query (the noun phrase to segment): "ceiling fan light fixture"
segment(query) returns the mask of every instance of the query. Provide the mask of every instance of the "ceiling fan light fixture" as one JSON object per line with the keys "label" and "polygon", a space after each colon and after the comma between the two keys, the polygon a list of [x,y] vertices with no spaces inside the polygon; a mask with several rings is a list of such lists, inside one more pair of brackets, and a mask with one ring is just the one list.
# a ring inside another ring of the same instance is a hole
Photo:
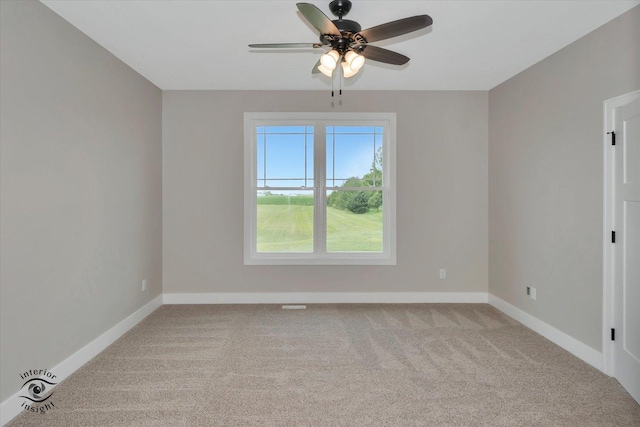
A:
{"label": "ceiling fan light fixture", "polygon": [[332,77],[333,69],[328,69],[321,63],[317,68],[321,73],[328,77]]}
{"label": "ceiling fan light fixture", "polygon": [[364,56],[360,55],[354,51],[348,51],[345,55],[345,59],[351,69],[357,72],[364,64],[365,60]]}
{"label": "ceiling fan light fixture", "polygon": [[311,70],[312,74],[322,73],[331,79],[338,65],[342,65],[342,70],[337,70],[345,78],[349,78],[357,74],[367,60],[396,65],[404,65],[411,59],[407,56],[369,43],[393,38],[420,30],[433,25],[433,19],[426,14],[413,16],[388,22],[363,30],[358,22],[342,18],[351,10],[351,0],[334,0],[330,2],[329,9],[339,19],[330,19],[316,6],[310,3],[296,3],[298,10],[307,23],[317,31],[319,36],[319,42],[313,43],[273,43],[249,44],[250,49],[263,48],[269,49],[278,48],[299,48],[330,49],[323,54]]}
{"label": "ceiling fan light fixture", "polygon": [[353,76],[358,73],[359,69],[355,70],[351,68],[347,61],[345,61],[341,63],[343,70],[343,74],[344,78],[349,78]]}
{"label": "ceiling fan light fixture", "polygon": [[321,63],[323,67],[329,70],[333,71],[336,67],[337,64],[340,57],[340,54],[334,49],[323,55],[322,55],[321,59]]}

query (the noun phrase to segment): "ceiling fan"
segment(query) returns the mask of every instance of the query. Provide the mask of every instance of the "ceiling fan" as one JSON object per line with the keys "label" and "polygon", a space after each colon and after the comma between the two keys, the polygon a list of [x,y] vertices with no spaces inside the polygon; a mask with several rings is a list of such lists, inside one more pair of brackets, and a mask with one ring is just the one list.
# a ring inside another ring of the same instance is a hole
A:
{"label": "ceiling fan", "polygon": [[363,30],[358,22],[342,18],[350,11],[352,4],[350,0],[332,0],[329,5],[329,9],[338,19],[331,20],[322,11],[312,4],[306,3],[297,3],[297,8],[307,21],[319,31],[320,43],[294,43],[250,44],[249,48],[321,48],[327,45],[332,49],[323,55],[312,69],[312,74],[321,73],[331,78],[337,65],[341,65],[344,78],[348,78],[358,73],[364,63],[365,58],[374,61],[397,65],[402,65],[408,62],[410,58],[399,53],[368,44],[369,43],[403,35],[432,25],[433,21],[429,15],[420,15],[406,18],[386,23]]}

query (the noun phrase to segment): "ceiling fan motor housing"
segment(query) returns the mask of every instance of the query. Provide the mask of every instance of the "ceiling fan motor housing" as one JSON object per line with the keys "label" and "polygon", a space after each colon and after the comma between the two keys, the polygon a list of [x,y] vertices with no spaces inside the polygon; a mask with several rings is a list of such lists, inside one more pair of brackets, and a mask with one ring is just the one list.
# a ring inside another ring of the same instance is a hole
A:
{"label": "ceiling fan motor housing", "polygon": [[321,42],[326,45],[330,45],[334,47],[338,45],[348,44],[352,41],[353,35],[357,34],[361,29],[360,24],[354,21],[350,20],[334,20],[333,22],[342,35],[340,37],[328,34],[321,34],[320,37]]}
{"label": "ceiling fan motor housing", "polygon": [[325,45],[330,45],[342,54],[348,50],[350,44],[353,40],[353,35],[354,35],[361,31],[361,27],[359,23],[355,21],[342,19],[343,20],[334,20],[332,21],[342,35],[340,37],[328,34],[321,34],[320,37],[321,42]]}
{"label": "ceiling fan motor housing", "polygon": [[340,32],[341,34],[340,38],[334,35],[324,34],[320,34],[320,39],[323,44],[332,46],[335,49],[342,54],[349,50],[349,46],[352,41],[352,36],[361,31],[362,28],[358,22],[350,20],[342,19],[351,9],[352,5],[351,1],[347,0],[334,0],[329,3],[329,8],[334,15],[339,18],[331,21]]}
{"label": "ceiling fan motor housing", "polygon": [[332,21],[338,29],[342,34],[349,33],[354,34],[362,30],[361,26],[358,22],[350,20],[342,19],[344,20],[334,20]]}

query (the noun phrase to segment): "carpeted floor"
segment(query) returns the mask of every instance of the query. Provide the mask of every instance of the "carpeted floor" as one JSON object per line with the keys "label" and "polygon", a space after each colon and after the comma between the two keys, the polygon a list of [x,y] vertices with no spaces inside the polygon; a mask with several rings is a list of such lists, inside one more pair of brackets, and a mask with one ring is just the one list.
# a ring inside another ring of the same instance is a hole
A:
{"label": "carpeted floor", "polygon": [[56,408],[42,415],[24,412],[8,425],[13,426],[466,426],[640,426],[640,407],[618,383],[485,303],[483,304],[310,305],[306,310],[283,310],[278,305],[165,305],[57,387],[51,399]]}

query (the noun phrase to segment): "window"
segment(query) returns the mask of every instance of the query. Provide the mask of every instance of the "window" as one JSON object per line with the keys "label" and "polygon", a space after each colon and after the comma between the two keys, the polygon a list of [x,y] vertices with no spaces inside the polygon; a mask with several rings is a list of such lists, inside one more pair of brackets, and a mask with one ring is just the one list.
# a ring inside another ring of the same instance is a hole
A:
{"label": "window", "polygon": [[245,264],[395,264],[395,113],[245,113]]}

